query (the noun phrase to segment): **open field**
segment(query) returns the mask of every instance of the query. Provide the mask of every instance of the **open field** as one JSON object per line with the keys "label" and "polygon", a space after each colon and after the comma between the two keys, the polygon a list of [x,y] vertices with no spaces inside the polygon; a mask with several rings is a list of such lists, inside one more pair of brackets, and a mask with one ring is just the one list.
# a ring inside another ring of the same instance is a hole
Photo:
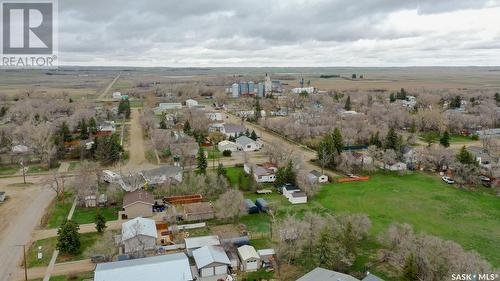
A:
{"label": "open field", "polygon": [[437,177],[419,173],[415,173],[405,176],[400,176],[393,174],[374,174],[369,181],[343,184],[333,184],[325,185],[314,200],[318,202],[335,213],[364,213],[368,214],[372,222],[371,234],[375,235],[386,229],[390,224],[395,222],[412,224],[416,231],[420,231],[459,243],[467,250],[476,250],[493,265],[497,267],[500,265],[500,245],[498,241],[498,233],[500,233],[500,202],[496,196],[486,190],[471,192],[460,190],[445,184]]}
{"label": "open field", "polygon": [[[114,220],[118,219],[118,211],[122,209],[119,207],[92,208],[76,207],[73,215],[72,220],[79,224],[86,224],[94,222],[95,215],[99,212],[105,217],[107,221]],[[73,200],[71,199],[66,199],[64,203],[60,202],[55,203],[55,205],[51,206],[49,212],[49,216],[47,222],[47,228],[58,228],[60,225],[67,217],[71,208]]]}

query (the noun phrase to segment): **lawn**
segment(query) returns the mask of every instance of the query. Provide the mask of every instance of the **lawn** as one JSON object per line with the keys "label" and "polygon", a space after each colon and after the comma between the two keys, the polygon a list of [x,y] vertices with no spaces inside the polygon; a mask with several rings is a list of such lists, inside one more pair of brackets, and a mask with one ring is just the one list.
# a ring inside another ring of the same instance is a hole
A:
{"label": "lawn", "polygon": [[238,277],[241,278],[242,280],[255,281],[264,280],[268,280],[273,279],[274,275],[274,272],[266,272],[265,270],[261,269],[259,270],[254,272],[250,272],[242,273],[242,275]]}
{"label": "lawn", "polygon": [[28,173],[38,173],[47,172],[47,171],[59,168],[60,164],[61,163],[57,163],[57,164],[50,168],[50,169],[44,164],[34,165],[30,165],[28,168]]}
{"label": "lawn", "polygon": [[20,170],[20,167],[16,166],[0,166],[0,176],[3,175],[11,175],[15,173],[19,170]]}
{"label": "lawn", "polygon": [[73,171],[79,169],[81,165],[81,163],[79,162],[71,162],[68,169],[69,171]]}
{"label": "lawn", "polygon": [[66,198],[64,203],[59,201],[55,203],[55,204],[51,206],[48,212],[47,228],[56,228],[60,226],[60,225],[67,217],[71,208],[73,200],[71,198],[69,194],[68,195],[67,193]]}
{"label": "lawn", "polygon": [[248,189],[248,188],[250,181],[249,177],[245,174],[243,168],[241,167],[227,167],[226,169],[227,173],[227,177],[231,185],[234,186],[240,185],[240,181],[241,179],[241,184],[240,188],[244,189]]}
{"label": "lawn", "polygon": [[371,232],[374,236],[387,228],[390,224],[395,222],[411,224],[417,230],[460,243],[466,250],[476,250],[494,266],[498,267],[500,263],[500,246],[498,234],[500,230],[500,202],[498,198],[488,191],[484,190],[474,192],[459,190],[452,186],[444,184],[438,177],[420,173],[415,173],[403,176],[379,173],[372,176],[369,181],[338,184],[339,183],[325,185],[313,201],[318,202],[334,213],[363,213],[368,214],[373,224]]}
{"label": "lawn", "polygon": [[[471,136],[455,135],[450,135],[449,143],[460,143],[474,141],[472,137]],[[419,135],[419,138],[420,140],[425,142],[426,140],[426,134],[428,134],[433,143],[438,143],[440,139],[441,136],[437,133],[431,132],[427,133],[423,133]]]}
{"label": "lawn", "polygon": [[121,207],[117,207],[95,208],[85,208],[77,207],[73,215],[72,220],[80,224],[84,224],[93,223],[96,215],[98,211],[105,217],[107,221],[116,220],[118,219],[118,213],[121,209]]}
{"label": "lawn", "polygon": [[[48,266],[49,263],[52,257],[53,251],[55,250],[57,242],[57,237],[52,237],[50,238],[44,239],[36,241],[31,245],[27,251],[27,266],[28,268],[40,266]],[[96,242],[100,235],[101,234],[95,233],[85,233],[80,235],[81,248],[79,254],[75,255],[59,254],[59,255],[56,261],[58,263],[63,262],[80,260],[88,258],[85,254],[85,250],[91,246]],[[38,247],[41,245],[42,259],[37,259]]]}

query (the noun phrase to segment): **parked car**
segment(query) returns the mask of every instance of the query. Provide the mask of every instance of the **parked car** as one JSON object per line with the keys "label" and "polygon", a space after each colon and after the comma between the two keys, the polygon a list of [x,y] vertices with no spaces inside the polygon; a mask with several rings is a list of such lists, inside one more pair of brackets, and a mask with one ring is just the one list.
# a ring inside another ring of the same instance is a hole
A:
{"label": "parked car", "polygon": [[442,179],[443,181],[449,184],[453,184],[455,183],[453,179],[452,178],[447,176],[443,176]]}

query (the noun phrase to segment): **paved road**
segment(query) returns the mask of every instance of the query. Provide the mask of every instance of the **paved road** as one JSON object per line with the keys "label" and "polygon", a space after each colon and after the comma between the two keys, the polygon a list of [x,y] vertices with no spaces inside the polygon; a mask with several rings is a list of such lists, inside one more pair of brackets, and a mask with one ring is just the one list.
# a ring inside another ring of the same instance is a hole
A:
{"label": "paved road", "polygon": [[[18,245],[27,245],[30,241],[32,232],[39,223],[46,209],[55,196],[55,192],[37,185],[26,187],[24,191],[19,191],[6,187],[13,182],[19,182],[19,177],[13,178],[0,179],[0,188],[12,191],[13,196],[10,200],[12,201],[0,206],[1,221],[0,222],[2,230],[0,238],[0,281],[7,281],[12,275],[18,271],[18,266],[22,258],[22,253],[23,247]],[[40,179],[30,177],[30,181],[36,182]]]}

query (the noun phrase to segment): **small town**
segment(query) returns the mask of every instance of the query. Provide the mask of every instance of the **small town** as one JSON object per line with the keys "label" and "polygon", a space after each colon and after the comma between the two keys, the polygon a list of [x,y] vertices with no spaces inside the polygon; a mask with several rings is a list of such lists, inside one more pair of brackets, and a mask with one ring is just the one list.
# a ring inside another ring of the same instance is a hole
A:
{"label": "small town", "polygon": [[[143,280],[186,281],[405,281],[500,280],[500,63],[498,56],[500,2],[492,1],[441,1],[410,1],[400,4],[378,1],[355,4],[348,1],[277,2],[269,15],[252,15],[270,4],[255,2],[252,10],[242,1],[225,2],[123,1],[85,2],[48,0],[50,8],[2,1],[4,40],[14,40],[2,47],[5,55],[42,54],[31,45],[49,46],[56,67],[17,65],[0,67],[0,281],[136,281]],[[47,43],[43,30],[47,18],[58,25],[58,42]],[[23,8],[29,24],[18,39],[13,19]],[[460,17],[464,26],[451,26],[446,22]],[[40,13],[40,25],[34,28],[32,14]],[[17,40],[31,40],[39,41],[16,45]],[[321,18],[328,11],[334,19]],[[465,43],[456,46],[457,35]],[[306,49],[310,57],[303,61]]]}

